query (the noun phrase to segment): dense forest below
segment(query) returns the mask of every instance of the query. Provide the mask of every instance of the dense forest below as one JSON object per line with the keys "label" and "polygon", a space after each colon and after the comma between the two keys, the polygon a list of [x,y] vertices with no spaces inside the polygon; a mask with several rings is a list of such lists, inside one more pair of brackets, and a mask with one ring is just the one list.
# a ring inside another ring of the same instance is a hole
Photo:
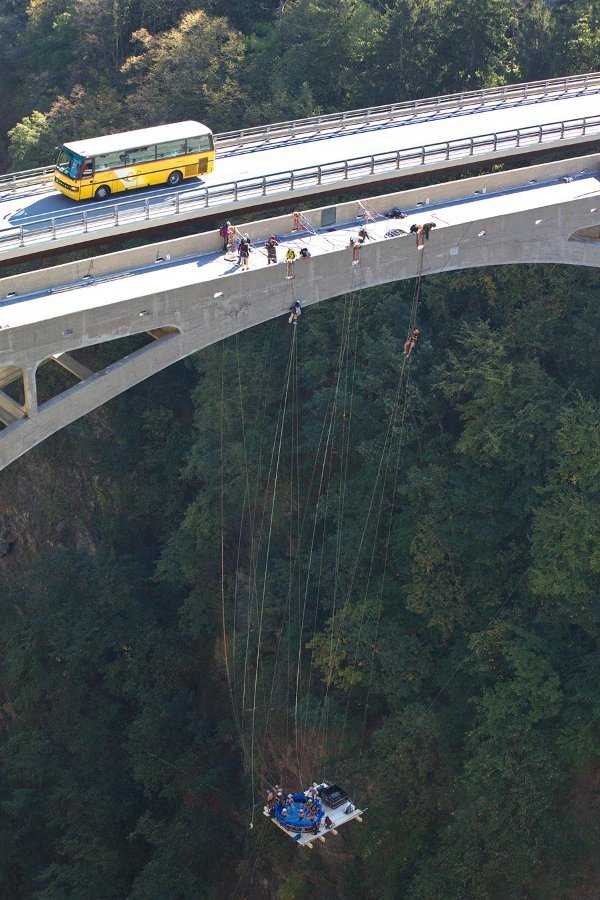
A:
{"label": "dense forest below", "polygon": [[[156,376],[54,437],[0,474],[0,895],[8,900],[194,900],[205,897],[296,898],[589,898],[600,896],[600,411],[598,270],[528,265],[425,277],[418,296],[412,283],[390,284],[311,307],[292,329],[284,319],[243,333]],[[47,164],[63,140],[187,118],[200,119],[215,130],[600,68],[599,0],[112,0],[3,0],[0,16],[0,158],[8,170]],[[294,790],[324,778],[338,780],[368,812],[312,851],[297,848],[261,814],[265,790],[275,780]],[[407,366],[401,352],[414,304],[422,337]]]}

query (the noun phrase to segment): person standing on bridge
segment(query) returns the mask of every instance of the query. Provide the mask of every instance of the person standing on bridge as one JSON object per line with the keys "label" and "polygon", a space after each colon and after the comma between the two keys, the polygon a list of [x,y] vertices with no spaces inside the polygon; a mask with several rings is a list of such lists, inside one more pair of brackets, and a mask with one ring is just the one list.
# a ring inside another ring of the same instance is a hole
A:
{"label": "person standing on bridge", "polygon": [[239,261],[241,264],[242,270],[249,270],[249,257],[251,248],[249,236],[245,235],[244,236],[241,241],[238,249]]}
{"label": "person standing on bridge", "polygon": [[228,229],[228,241],[226,251],[226,258],[230,260],[230,261],[234,261],[236,257],[236,229],[234,225],[229,224]]}
{"label": "person standing on bridge", "polygon": [[228,250],[230,241],[230,228],[231,224],[228,220],[224,225],[221,226],[219,233],[223,241],[223,250],[224,254]]}
{"label": "person standing on bridge", "polygon": [[429,235],[431,230],[436,227],[436,223],[432,222],[426,222],[423,226],[423,234],[425,239],[429,241]]}
{"label": "person standing on bridge", "polygon": [[265,245],[265,249],[267,250],[267,255],[268,265],[275,264],[277,263],[277,253],[276,249],[279,243],[274,235],[270,236]]}
{"label": "person standing on bridge", "polygon": [[352,251],[353,258],[352,261],[352,265],[358,265],[360,262],[360,257],[361,243],[353,238],[350,238],[349,245]]}

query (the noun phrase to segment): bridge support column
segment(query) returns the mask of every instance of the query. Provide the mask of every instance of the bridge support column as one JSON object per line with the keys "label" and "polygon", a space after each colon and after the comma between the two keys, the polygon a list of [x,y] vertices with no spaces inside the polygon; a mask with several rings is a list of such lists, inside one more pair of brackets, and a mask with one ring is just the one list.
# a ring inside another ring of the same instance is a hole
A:
{"label": "bridge support column", "polygon": [[24,406],[26,415],[30,418],[38,413],[38,408],[36,374],[37,365],[23,369],[24,400],[25,400]]}

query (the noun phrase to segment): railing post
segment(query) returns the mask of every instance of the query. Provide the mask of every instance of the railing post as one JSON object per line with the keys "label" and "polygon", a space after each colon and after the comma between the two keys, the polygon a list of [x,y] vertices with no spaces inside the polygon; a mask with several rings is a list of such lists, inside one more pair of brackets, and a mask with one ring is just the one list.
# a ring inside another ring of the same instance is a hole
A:
{"label": "railing post", "polygon": [[19,245],[20,247],[24,247],[25,243],[24,242],[24,229],[22,225],[19,230],[20,232],[20,241]]}
{"label": "railing post", "polygon": [[175,206],[175,210],[176,214],[179,214],[180,210],[180,195],[178,191],[176,195]]}
{"label": "railing post", "polygon": [[53,217],[51,220],[52,240],[56,240],[56,227],[55,220]]}
{"label": "railing post", "polygon": [[446,160],[449,160],[450,158],[450,141],[446,142]]}
{"label": "railing post", "polygon": [[290,190],[294,191],[293,190],[295,189],[294,182],[294,173],[292,170],[290,173]]}
{"label": "railing post", "polygon": [[517,134],[516,146],[519,147],[520,145],[521,133],[521,129],[519,128],[516,130]]}
{"label": "railing post", "polygon": [[560,138],[561,140],[564,139],[565,127],[565,125],[563,121],[561,124],[561,129]]}
{"label": "railing post", "polygon": [[118,207],[114,205],[113,210],[114,222],[114,226],[118,226],[119,224],[119,220]]}
{"label": "railing post", "polygon": [[344,179],[347,179],[348,177],[348,161],[345,161],[344,164]]}
{"label": "railing post", "polygon": [[375,158],[373,154],[371,157],[371,163],[370,174],[374,174],[375,166]]}
{"label": "railing post", "polygon": [[397,152],[396,150],[396,169],[398,169],[399,171],[400,165],[400,161],[401,157],[399,149]]}
{"label": "railing post", "polygon": [[237,202],[238,200],[238,181],[234,182],[234,202]]}
{"label": "railing post", "polygon": [[318,173],[318,177],[317,184],[320,185],[321,185],[322,181],[322,169],[320,165],[317,168]]}
{"label": "railing post", "polygon": [[539,127],[539,137],[538,142],[541,143],[543,139],[543,127],[541,124]]}
{"label": "railing post", "polygon": [[145,219],[149,221],[150,206],[149,201],[147,198],[144,202]]}
{"label": "railing post", "polygon": [[423,165],[425,164],[426,154],[426,148],[423,146],[421,149],[421,163],[419,164]]}
{"label": "railing post", "polygon": [[586,135],[587,120],[584,116],[583,121],[582,135]]}
{"label": "railing post", "polygon": [[266,197],[266,189],[267,185],[266,176],[263,176],[262,181],[262,195]]}
{"label": "railing post", "polygon": [[87,212],[84,212],[82,217],[83,219],[83,227],[84,233],[88,233],[88,219]]}
{"label": "railing post", "polygon": [[209,204],[209,193],[208,186],[205,190],[204,196],[205,198],[205,208],[208,208]]}

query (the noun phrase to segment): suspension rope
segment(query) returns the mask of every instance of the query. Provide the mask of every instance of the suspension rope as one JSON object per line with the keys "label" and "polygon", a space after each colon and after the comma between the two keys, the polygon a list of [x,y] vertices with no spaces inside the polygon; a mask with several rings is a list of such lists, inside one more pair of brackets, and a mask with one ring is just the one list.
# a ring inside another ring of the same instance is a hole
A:
{"label": "suspension rope", "polygon": [[240,725],[235,704],[232,680],[230,669],[225,610],[225,552],[224,548],[225,542],[224,533],[225,529],[224,520],[224,357],[225,353],[224,342],[221,344],[221,380],[220,403],[220,551],[221,573],[221,604],[223,651],[228,686],[234,719],[237,730],[240,732]]}
{"label": "suspension rope", "polygon": [[[330,449],[332,444],[332,437],[335,427],[340,389],[342,369],[347,352],[349,328],[344,327],[342,331],[342,339],[339,352],[335,386],[331,403],[328,410],[329,422],[322,460],[321,471],[316,499],[316,504],[309,550],[308,565],[299,625],[296,679],[295,710],[296,746],[299,769],[301,768],[298,747],[299,736],[298,713],[302,665],[302,652],[304,644],[304,628],[314,552],[318,522],[318,502],[320,497],[325,496],[327,502],[329,479],[327,481],[327,489],[324,490],[325,477],[327,469],[327,461],[331,472],[332,456]],[[315,600],[315,623],[314,627],[316,630],[316,615],[318,608],[318,595]],[[344,309],[344,321],[350,322],[350,317]],[[323,529],[326,524],[326,513],[323,522]],[[312,671],[312,655],[309,669]],[[305,710],[305,719],[307,720],[308,710]]]}
{"label": "suspension rope", "polygon": [[[335,640],[336,622],[332,618],[332,641],[334,645],[330,654],[330,665],[326,681],[328,692],[332,680],[334,660],[338,653],[344,629],[349,603],[355,580],[366,534],[371,518],[375,497],[380,479],[383,461],[389,448],[392,432],[395,422],[407,360],[405,356],[403,363],[397,387],[395,402],[380,456],[379,463],[369,505],[357,551],[354,558],[354,564],[345,600],[342,607]],[[422,276],[424,249],[420,254],[409,320],[409,334],[414,326],[420,299],[420,290]],[[338,763],[346,727],[349,707],[350,693],[349,689],[342,731],[342,736],[338,745]],[[381,489],[383,498],[384,493],[385,477]],[[376,542],[377,527],[374,536]],[[357,657],[355,653],[355,665]]]}
{"label": "suspension rope", "polygon": [[[287,406],[292,368],[296,342],[296,329],[294,329],[286,373],[283,407],[274,440],[271,459],[275,458],[274,472],[267,539],[262,581],[262,590],[258,620],[257,645],[256,649],[251,722],[251,778],[254,785],[255,754],[256,703],[257,699],[263,624],[267,585],[267,578],[272,535],[274,514],[284,429],[284,423]],[[253,795],[252,822],[253,827],[255,812]]]}

